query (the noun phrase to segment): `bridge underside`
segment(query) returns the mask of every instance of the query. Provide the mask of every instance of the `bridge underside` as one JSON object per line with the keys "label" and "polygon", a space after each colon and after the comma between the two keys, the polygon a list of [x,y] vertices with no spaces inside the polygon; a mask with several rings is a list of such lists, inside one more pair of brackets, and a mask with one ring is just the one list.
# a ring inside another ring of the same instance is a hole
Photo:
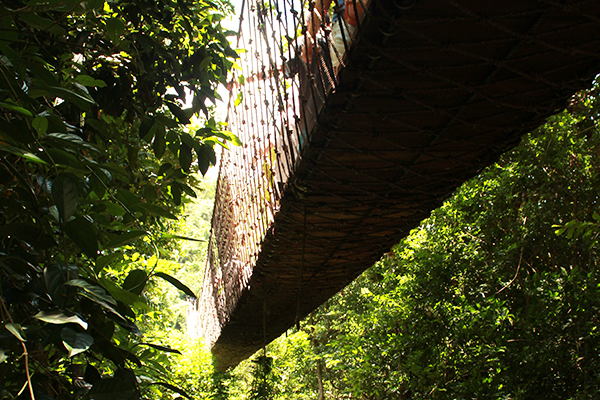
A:
{"label": "bridge underside", "polygon": [[520,137],[543,123],[545,118],[563,109],[574,92],[589,86],[600,67],[600,1],[507,0],[501,1],[462,0],[421,0],[412,5],[406,0],[374,0],[360,30],[360,35],[348,54],[348,65],[339,72],[339,82],[326,101],[313,128],[311,139],[285,188],[271,229],[266,237],[249,281],[212,350],[221,368],[235,365],[280,335],[367,269],[462,184],[519,142]]}

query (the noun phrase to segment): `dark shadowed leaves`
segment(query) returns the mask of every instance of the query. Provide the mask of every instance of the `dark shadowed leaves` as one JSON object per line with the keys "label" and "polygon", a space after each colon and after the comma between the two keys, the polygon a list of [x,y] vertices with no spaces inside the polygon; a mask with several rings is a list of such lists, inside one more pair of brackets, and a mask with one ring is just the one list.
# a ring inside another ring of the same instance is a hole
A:
{"label": "dark shadowed leaves", "polygon": [[124,232],[126,233],[119,234],[115,237],[108,243],[105,246],[106,249],[110,249],[123,246],[132,242],[147,235],[147,232],[143,231],[133,230],[135,231]]}
{"label": "dark shadowed leaves", "polygon": [[64,228],[65,232],[82,251],[85,254],[89,257],[95,259],[98,254],[98,241],[96,231],[96,226],[84,217],[79,216],[66,223]]}
{"label": "dark shadowed leaves", "polygon": [[178,350],[172,349],[168,347],[163,346],[149,343],[139,343],[142,345],[148,346],[155,349],[166,352],[180,354],[182,353]]}
{"label": "dark shadowed leaves", "polygon": [[55,204],[58,210],[61,221],[63,224],[70,219],[70,218],[75,212],[77,206],[77,202],[79,197],[78,192],[78,186],[76,178],[70,175],[60,174],[52,183],[52,196]]}
{"label": "dark shadowed leaves", "polygon": [[189,398],[187,399],[192,399],[185,391],[173,385],[163,382],[154,382],[153,384],[162,386],[171,390],[179,394],[184,397]]}
{"label": "dark shadowed leaves", "polygon": [[192,147],[188,144],[184,142],[184,143],[181,144],[179,151],[179,160],[181,168],[187,173],[189,172],[193,157],[192,156]]}
{"label": "dark shadowed leaves", "polygon": [[147,274],[144,270],[136,269],[131,271],[125,280],[123,284],[123,289],[127,290],[139,296],[142,292],[146,284],[148,278]]}
{"label": "dark shadowed leaves", "polygon": [[70,357],[88,350],[93,343],[93,339],[89,334],[77,332],[72,329],[66,327],[61,330],[61,336],[63,344],[67,350]]}
{"label": "dark shadowed leaves", "polygon": [[99,380],[95,383],[89,393],[90,398],[94,400],[129,400],[134,394],[136,390],[134,386],[120,379],[114,378],[107,378]]}

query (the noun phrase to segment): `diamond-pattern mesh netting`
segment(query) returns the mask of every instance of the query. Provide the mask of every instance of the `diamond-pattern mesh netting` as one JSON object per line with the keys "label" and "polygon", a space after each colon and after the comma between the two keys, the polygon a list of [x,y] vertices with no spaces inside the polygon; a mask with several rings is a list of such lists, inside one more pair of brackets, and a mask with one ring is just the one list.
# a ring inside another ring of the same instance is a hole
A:
{"label": "diamond-pattern mesh netting", "polygon": [[345,10],[333,4],[319,18],[315,12],[328,8],[323,1],[246,0],[242,7],[238,47],[245,49],[231,79],[228,124],[244,144],[224,152],[220,172],[203,293],[196,305],[201,320],[197,328],[211,345],[222,368],[235,364],[284,332],[355,278],[412,229],[460,185],[518,142],[519,138],[565,106],[574,92],[586,87],[600,70],[600,2],[589,0],[558,1],[548,0],[491,1],[471,0],[374,0],[370,3],[346,0]]}

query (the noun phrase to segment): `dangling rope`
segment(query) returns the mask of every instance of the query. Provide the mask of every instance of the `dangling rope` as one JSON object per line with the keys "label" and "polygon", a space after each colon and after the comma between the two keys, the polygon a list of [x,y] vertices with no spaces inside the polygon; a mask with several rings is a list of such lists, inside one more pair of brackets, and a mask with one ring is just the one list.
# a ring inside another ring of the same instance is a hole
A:
{"label": "dangling rope", "polygon": [[303,209],[303,226],[302,249],[301,260],[300,279],[298,293],[296,312],[295,322],[297,330],[300,330],[300,306],[302,290],[303,282],[303,277],[305,258],[306,234],[307,217],[306,212],[306,204],[304,204]]}

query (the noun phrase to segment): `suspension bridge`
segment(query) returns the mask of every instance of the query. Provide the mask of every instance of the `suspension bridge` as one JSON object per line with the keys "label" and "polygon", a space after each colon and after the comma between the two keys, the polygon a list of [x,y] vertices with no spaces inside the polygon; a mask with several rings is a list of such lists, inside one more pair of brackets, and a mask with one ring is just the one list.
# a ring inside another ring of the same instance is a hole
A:
{"label": "suspension bridge", "polygon": [[461,185],[519,142],[519,138],[565,107],[573,93],[589,86],[600,69],[600,2],[593,0],[371,0],[346,0],[346,8],[366,8],[356,28],[350,28],[344,18],[338,19],[343,46],[333,46],[335,31],[324,17],[316,38],[309,38],[320,3],[285,0],[245,0],[241,13],[238,47],[245,49],[230,84],[228,125],[244,144],[226,151],[221,162],[203,292],[195,306],[201,318],[197,328],[211,345],[220,369],[235,365],[291,327],[367,269]]}

